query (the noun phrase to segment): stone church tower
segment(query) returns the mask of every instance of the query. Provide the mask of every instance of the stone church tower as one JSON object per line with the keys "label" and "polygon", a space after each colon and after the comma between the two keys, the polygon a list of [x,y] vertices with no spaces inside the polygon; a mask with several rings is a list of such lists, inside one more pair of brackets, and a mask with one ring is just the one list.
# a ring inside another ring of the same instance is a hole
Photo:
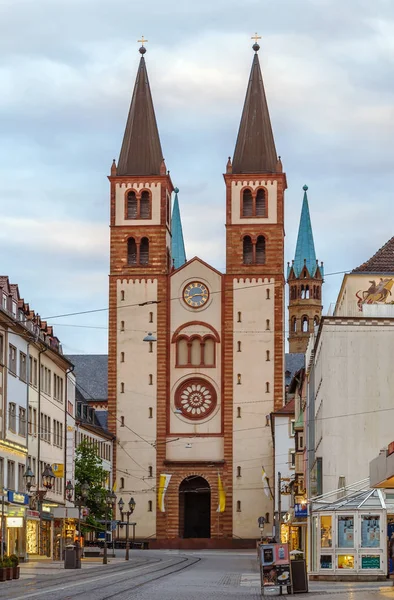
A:
{"label": "stone church tower", "polygon": [[322,312],[322,287],[324,275],[323,262],[319,266],[316,256],[307,194],[308,186],[303,186],[304,194],[300,221],[295,256],[291,266],[288,262],[288,270],[287,279],[289,287],[289,353],[305,353],[307,347],[310,334],[320,321]]}
{"label": "stone church tower", "polygon": [[[165,167],[144,56],[143,48],[118,164],[114,161],[111,171],[111,247],[109,289],[109,426],[117,435],[114,463],[118,492],[126,504],[132,495],[137,503],[133,518],[137,524],[136,537],[150,540],[151,547],[233,547],[247,539],[252,548],[258,535],[257,518],[267,516],[266,535],[272,529],[273,507],[269,481],[273,481],[272,439],[267,415],[283,406],[284,390],[284,195],[287,180],[276,152],[258,56],[256,45],[233,161],[229,158],[225,175],[226,197],[222,210],[226,210],[227,273],[221,273],[196,256],[186,262],[178,194]],[[174,208],[171,214],[171,196],[175,191]],[[263,466],[269,480],[261,475]]]}

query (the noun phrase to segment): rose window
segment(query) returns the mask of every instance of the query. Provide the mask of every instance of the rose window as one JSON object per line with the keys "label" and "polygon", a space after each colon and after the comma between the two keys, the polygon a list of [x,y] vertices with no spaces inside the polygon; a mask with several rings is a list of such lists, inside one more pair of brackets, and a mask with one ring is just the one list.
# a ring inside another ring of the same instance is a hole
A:
{"label": "rose window", "polygon": [[217,404],[217,395],[215,390],[210,383],[202,379],[195,379],[184,382],[177,390],[175,396],[175,404],[176,408],[181,410],[183,415],[191,419],[202,419],[207,417],[215,408]]}

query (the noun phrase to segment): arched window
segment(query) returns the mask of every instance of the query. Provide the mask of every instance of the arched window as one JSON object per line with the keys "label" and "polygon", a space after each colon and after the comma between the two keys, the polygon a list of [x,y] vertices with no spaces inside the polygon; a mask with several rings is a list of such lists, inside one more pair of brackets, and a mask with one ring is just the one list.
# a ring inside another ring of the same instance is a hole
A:
{"label": "arched window", "polygon": [[257,192],[256,197],[256,211],[255,216],[260,217],[265,217],[266,215],[266,197],[265,190],[260,188]]}
{"label": "arched window", "polygon": [[245,236],[243,239],[243,263],[246,264],[252,264],[253,260],[253,248],[252,241],[250,236]]}
{"label": "arched window", "polygon": [[301,287],[301,299],[305,299],[305,289],[303,284]]}
{"label": "arched window", "polygon": [[293,317],[292,322],[292,331],[295,332],[297,331],[297,321],[296,317]]}
{"label": "arched window", "polygon": [[305,290],[305,298],[308,299],[310,298],[310,292],[309,287],[310,286],[306,285]]}
{"label": "arched window", "polygon": [[143,265],[148,265],[149,263],[149,242],[148,238],[145,237],[141,239],[140,248],[140,264]]}
{"label": "arched window", "polygon": [[177,342],[177,365],[180,366],[184,366],[188,364],[188,344],[186,339],[184,338],[180,338]]}
{"label": "arched window", "polygon": [[318,299],[319,301],[320,297],[320,288],[318,285],[316,288],[316,299]]}
{"label": "arched window", "polygon": [[195,366],[199,366],[201,363],[201,342],[200,338],[196,338],[192,340],[191,345],[191,364]]}
{"label": "arched window", "polygon": [[133,265],[137,264],[137,248],[136,243],[134,238],[129,238],[127,244],[127,259],[128,265]]}
{"label": "arched window", "polygon": [[258,236],[256,244],[256,264],[265,264],[265,240],[264,236]]}
{"label": "arched window", "polygon": [[302,318],[302,332],[308,332],[309,330],[309,321],[307,316],[305,314]]}
{"label": "arched window", "polygon": [[250,189],[245,189],[243,192],[242,214],[243,217],[252,217],[253,215],[253,200],[252,193]]}
{"label": "arched window", "polygon": [[319,318],[320,317],[316,316],[314,318],[314,325],[316,328],[319,324]]}
{"label": "arched window", "polygon": [[203,348],[203,358],[202,363],[206,366],[214,366],[215,362],[215,343],[214,339],[208,337],[205,341]]}
{"label": "arched window", "polygon": [[240,385],[241,383],[241,374],[237,374],[237,384]]}
{"label": "arched window", "polygon": [[137,205],[137,200],[136,195],[134,191],[130,191],[127,196],[127,218],[130,219],[137,219],[138,212]]}
{"label": "arched window", "polygon": [[150,217],[150,195],[148,191],[143,191],[141,195],[140,202],[140,218],[143,219],[149,219]]}

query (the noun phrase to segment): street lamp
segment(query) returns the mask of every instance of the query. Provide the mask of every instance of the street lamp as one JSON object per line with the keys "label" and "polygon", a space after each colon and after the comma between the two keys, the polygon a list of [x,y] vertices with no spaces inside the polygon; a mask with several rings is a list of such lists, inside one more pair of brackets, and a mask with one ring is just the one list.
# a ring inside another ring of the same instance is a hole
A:
{"label": "street lamp", "polygon": [[45,468],[42,475],[42,479],[43,485],[48,491],[52,489],[56,478],[54,473],[50,464],[46,464]]}
{"label": "street lamp", "polygon": [[[105,501],[105,532],[104,545],[103,564],[107,564],[108,560],[107,559],[107,539],[108,519],[108,515],[109,509],[114,509],[116,502],[116,494],[108,490],[104,499]],[[97,502],[101,502],[103,498],[102,499],[102,495],[99,491],[96,495]]]}
{"label": "street lamp", "polygon": [[74,489],[74,487],[71,482],[72,481],[68,481],[65,488],[66,492],[66,497],[69,502],[71,502]]}
{"label": "street lamp", "polygon": [[157,342],[157,338],[151,333],[153,332],[149,332],[143,339],[144,342]]}
{"label": "street lamp", "polygon": [[23,475],[23,477],[25,480],[25,481],[26,488],[29,494],[30,490],[34,483],[34,474],[31,469],[29,465]]}
{"label": "street lamp", "polygon": [[[129,509],[126,514],[127,514],[126,537],[126,551],[125,560],[129,561],[129,550],[130,546],[129,539],[129,531],[130,517],[133,513],[135,509],[136,504],[135,499],[131,497],[128,504]],[[124,503],[123,499],[121,497],[118,503],[118,505],[121,513],[123,513]]]}

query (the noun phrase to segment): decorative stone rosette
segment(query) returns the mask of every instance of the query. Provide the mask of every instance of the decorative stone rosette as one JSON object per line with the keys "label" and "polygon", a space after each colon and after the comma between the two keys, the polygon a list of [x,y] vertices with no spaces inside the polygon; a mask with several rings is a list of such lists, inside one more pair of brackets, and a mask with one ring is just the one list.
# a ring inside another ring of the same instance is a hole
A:
{"label": "decorative stone rosette", "polygon": [[217,395],[213,386],[206,380],[198,378],[194,378],[186,381],[177,388],[175,395],[175,408],[182,410],[182,415],[192,420],[203,419],[210,415],[217,406]]}

